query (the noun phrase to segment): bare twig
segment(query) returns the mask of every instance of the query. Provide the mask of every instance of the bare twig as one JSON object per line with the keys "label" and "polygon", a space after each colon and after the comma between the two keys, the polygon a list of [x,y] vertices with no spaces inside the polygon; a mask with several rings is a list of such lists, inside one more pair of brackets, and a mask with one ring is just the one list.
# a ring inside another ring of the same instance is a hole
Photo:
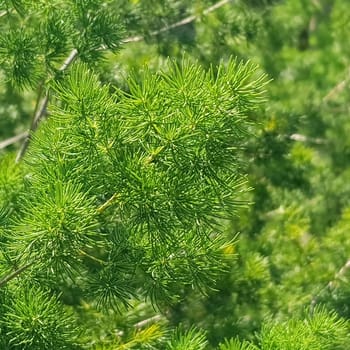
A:
{"label": "bare twig", "polygon": [[347,73],[345,79],[341,81],[328,92],[327,95],[323,97],[322,102],[325,103],[329,102],[331,100],[345,89],[346,86],[349,81],[350,77],[350,67],[347,68]]}
{"label": "bare twig", "polygon": [[7,147],[27,137],[28,133],[28,131],[24,131],[26,132],[22,132],[22,133],[12,137],[0,142],[0,149],[6,148]]}
{"label": "bare twig", "polygon": [[[160,34],[190,23],[195,21],[201,17],[196,15],[192,15],[172,24],[166,26],[158,30],[154,31],[150,33],[150,36],[155,36]],[[233,0],[222,0],[202,11],[202,15],[206,15],[227,4]],[[123,40],[124,43],[135,42],[139,42],[144,40],[146,36],[138,35],[136,36],[130,37]]]}
{"label": "bare twig", "polygon": [[341,268],[335,275],[333,280],[329,281],[322,289],[318,291],[318,293],[314,295],[311,301],[311,306],[310,310],[312,313],[317,303],[320,296],[323,292],[327,290],[331,290],[335,286],[336,280],[344,276],[350,268],[350,259],[346,261],[346,262]]}
{"label": "bare twig", "polygon": [[[40,108],[36,112],[33,118],[31,126],[29,132],[28,132],[24,141],[18,153],[16,158],[16,162],[19,162],[23,157],[27,149],[30,142],[32,133],[36,131],[41,120],[45,114],[47,108],[49,97],[49,91],[48,89],[40,104]],[[61,72],[65,71],[74,61],[78,55],[78,51],[75,49],[73,49],[58,71]]]}
{"label": "bare twig", "polygon": [[10,13],[9,12],[8,10],[3,10],[5,11],[1,11],[0,14],[0,18]]}
{"label": "bare twig", "polygon": [[102,265],[106,265],[107,263],[104,261],[95,257],[80,249],[79,248],[79,253],[84,256]]}
{"label": "bare twig", "polygon": [[4,287],[8,282],[15,278],[24,271],[28,269],[29,267],[33,265],[33,262],[26,264],[9,274],[3,277],[0,281],[0,288]]}
{"label": "bare twig", "polygon": [[59,69],[60,72],[62,72],[66,70],[74,61],[76,58],[78,54],[78,50],[74,48],[71,52],[70,54]]}
{"label": "bare twig", "polygon": [[45,95],[45,96],[41,102],[40,107],[35,114],[32,120],[32,123],[30,128],[23,143],[22,144],[20,149],[16,157],[16,163],[20,161],[24,155],[29,145],[31,139],[31,135],[37,128],[39,124],[39,122],[46,112],[48,101],[49,96],[48,91]]}
{"label": "bare twig", "polygon": [[323,102],[327,102],[333,98],[336,95],[342,91],[343,91],[346,86],[348,79],[344,79],[344,80],[340,82],[333,88],[332,89],[323,99]]}
{"label": "bare twig", "polygon": [[301,134],[296,133],[291,135],[290,134],[289,139],[290,139],[294,141],[305,142],[317,144],[325,144],[326,142],[326,140],[319,138],[311,138]]}
{"label": "bare twig", "polygon": [[163,318],[163,316],[159,314],[158,314],[149,318],[138,322],[134,324],[134,327],[138,329],[139,329],[151,323],[153,323],[159,321]]}

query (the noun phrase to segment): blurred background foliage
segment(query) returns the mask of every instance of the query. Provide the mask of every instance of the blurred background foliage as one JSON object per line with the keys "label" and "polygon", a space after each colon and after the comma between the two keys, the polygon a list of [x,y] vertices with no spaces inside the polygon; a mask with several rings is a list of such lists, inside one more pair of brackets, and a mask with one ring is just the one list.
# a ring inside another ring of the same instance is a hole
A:
{"label": "blurred background foliage", "polygon": [[[106,2],[110,8],[115,9],[125,30],[124,42],[119,53],[106,55],[103,63],[95,68],[104,82],[126,89],[125,80],[132,71],[134,77],[141,79],[143,67],[147,65],[152,72],[163,69],[168,56],[180,61],[184,58],[198,62],[205,67],[214,66],[232,56],[259,64],[261,70],[267,73],[271,81],[268,86],[268,102],[265,109],[250,114],[250,131],[240,155],[251,191],[244,199],[251,203],[248,209],[243,207],[232,222],[225,222],[227,236],[232,239],[239,233],[237,244],[227,249],[236,256],[230,268],[213,291],[206,296],[190,291],[184,300],[165,310],[164,316],[158,315],[148,304],[135,302],[131,310],[121,315],[101,315],[88,305],[75,311],[81,323],[94,330],[89,339],[111,340],[116,331],[126,339],[141,339],[122,348],[141,348],[142,335],[136,326],[133,336],[125,325],[133,325],[143,319],[155,317],[172,326],[181,323],[187,330],[193,325],[205,331],[209,349],[216,347],[225,338],[236,337],[253,340],[267,318],[283,323],[293,317],[303,317],[306,308],[312,309],[321,304],[346,319],[350,318],[350,125],[350,47],[348,43],[350,28],[350,8],[347,0],[232,0],[210,12],[205,11],[217,2],[208,0],[181,1],[163,0],[120,0]],[[36,89],[19,91],[3,80],[0,87],[0,141],[19,134],[27,129],[36,103]],[[1,166],[10,169],[9,154],[16,152],[19,142],[1,149]],[[167,27],[190,16],[196,19],[171,29]],[[0,183],[15,186],[6,179],[6,172],[1,172]],[[152,328],[148,332],[161,337],[158,329]],[[233,343],[222,349],[237,349]],[[6,196],[6,187],[2,188],[1,197]],[[25,1],[17,3],[27,6]]]}

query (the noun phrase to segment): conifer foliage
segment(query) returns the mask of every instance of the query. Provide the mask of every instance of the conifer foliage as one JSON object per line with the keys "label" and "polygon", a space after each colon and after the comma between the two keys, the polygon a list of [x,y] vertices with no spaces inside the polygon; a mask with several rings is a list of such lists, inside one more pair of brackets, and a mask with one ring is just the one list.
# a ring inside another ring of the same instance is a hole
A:
{"label": "conifer foliage", "polygon": [[[271,32],[262,30],[279,1],[220,1],[198,0],[189,5],[186,1],[104,0],[2,0],[0,6],[0,73],[4,83],[0,87],[0,126],[0,137],[13,137],[0,143],[0,310],[0,349],[17,350],[76,349],[259,350],[347,349],[349,326],[345,312],[339,312],[339,299],[347,300],[346,292],[326,297],[326,290],[316,291],[310,301],[305,297],[290,314],[287,305],[277,307],[274,298],[289,266],[273,249],[268,223],[264,224],[264,212],[279,195],[280,177],[271,175],[272,165],[265,165],[268,139],[273,146],[280,142],[280,137],[265,139],[270,130],[261,120],[269,78],[257,64],[249,60],[239,44],[243,41],[253,44],[263,66],[269,60],[255,40],[257,36],[271,42]],[[289,217],[272,224],[284,228],[297,219],[307,227],[306,221],[288,208]],[[211,326],[220,327],[225,329],[229,323],[233,329],[217,340]],[[291,168],[290,179],[306,180],[307,168],[300,176]],[[198,321],[198,305],[216,309],[212,313],[201,310],[202,323]],[[247,308],[253,303],[258,311],[253,321]],[[271,164],[280,163],[282,158],[271,152]],[[158,61],[148,58],[142,50],[151,50]],[[276,68],[271,64],[263,69],[273,75]],[[227,304],[215,300],[226,293]],[[310,250],[315,256],[320,248],[315,244]],[[241,318],[247,326],[238,326],[237,315]],[[282,151],[289,148],[289,143],[281,143]],[[259,193],[270,193],[259,202]],[[295,148],[291,156],[306,150]],[[271,103],[272,114],[279,110]],[[342,225],[334,234],[343,234]],[[236,238],[237,231],[241,231],[240,243]],[[346,275],[345,267],[338,277]]]}
{"label": "conifer foliage", "polygon": [[[136,297],[148,296],[155,306],[175,301],[191,286],[203,291],[210,287],[225,266],[224,250],[225,244],[218,221],[229,217],[240,204],[239,193],[244,190],[244,180],[235,157],[246,128],[246,115],[263,101],[264,74],[257,74],[255,65],[230,60],[227,64],[205,70],[198,65],[185,59],[180,64],[170,61],[164,70],[155,74],[144,68],[141,81],[129,76],[126,90],[116,89],[112,94],[108,85],[103,86],[87,64],[75,62],[66,74],[66,67],[55,71],[53,59],[58,57],[65,45],[73,45],[79,60],[96,64],[102,50],[119,48],[121,31],[115,24],[118,20],[106,15],[105,3],[79,1],[65,4],[67,13],[60,11],[60,16],[68,16],[70,23],[55,15],[52,6],[36,9],[48,16],[37,18],[38,12],[31,8],[27,14],[25,7],[10,9],[29,21],[33,15],[34,27],[23,31],[11,30],[2,43],[4,72],[11,83],[20,88],[35,86],[46,75],[46,104],[50,93],[49,119],[33,134],[29,150],[20,166],[23,179],[18,178],[19,190],[14,208],[4,213],[2,256],[7,257],[1,268],[5,302],[1,320],[4,343],[11,347],[29,349],[68,348],[74,345],[78,336],[69,317],[60,306],[59,291],[62,299],[70,288],[78,288],[86,302],[92,303],[97,309],[118,312]],[[40,35],[45,40],[34,42],[34,30],[48,30]],[[61,31],[59,25],[74,28],[81,26],[78,33]],[[2,202],[4,210],[11,204],[9,199]],[[45,70],[39,68],[42,57],[46,63]]]}

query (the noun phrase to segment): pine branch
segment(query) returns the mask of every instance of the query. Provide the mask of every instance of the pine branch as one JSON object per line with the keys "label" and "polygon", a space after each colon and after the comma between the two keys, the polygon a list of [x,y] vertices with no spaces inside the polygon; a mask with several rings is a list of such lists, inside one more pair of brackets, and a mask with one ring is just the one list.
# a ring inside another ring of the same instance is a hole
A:
{"label": "pine branch", "polygon": [[[37,110],[33,118],[32,124],[29,131],[10,138],[1,142],[0,143],[0,149],[7,147],[12,144],[25,138],[20,150],[17,155],[16,162],[19,162],[23,157],[29,145],[31,138],[31,134],[35,132],[38,127],[40,121],[43,117],[45,115],[48,102],[49,95],[47,93],[42,100],[40,106],[41,106],[39,110]],[[150,34],[151,36],[155,36],[160,34],[190,23],[198,20],[200,16],[192,15],[179,21],[155,31]],[[78,54],[77,50],[73,49],[63,64],[59,69],[59,73],[65,71],[74,61]],[[207,15],[212,12],[218,9],[231,2],[233,0],[222,0],[202,11],[202,15]],[[139,42],[144,40],[145,36],[138,35],[138,36],[129,37],[122,41],[125,43],[134,42]],[[7,14],[5,10],[0,16]]]}
{"label": "pine branch", "polygon": [[[156,36],[160,34],[171,30],[188,24],[197,20],[201,17],[196,15],[192,15],[172,24],[166,26],[158,30],[154,31],[150,33],[150,36]],[[222,0],[209,7],[202,12],[202,15],[206,15],[231,2],[233,1],[231,0]],[[123,41],[124,43],[135,42],[139,42],[144,40],[146,36],[139,35],[127,38]]]}
{"label": "pine branch", "polygon": [[[0,288],[4,287],[8,282],[15,278],[26,270],[31,266],[33,265],[33,262],[32,262],[22,266],[8,275],[6,275],[0,279]],[[97,213],[101,213],[114,202],[117,197],[118,199],[118,194],[116,193],[97,209]],[[86,257],[102,265],[106,265],[106,262],[91,255],[82,250],[78,250],[81,255]],[[142,328],[142,325],[138,326]]]}
{"label": "pine branch", "polygon": [[[26,137],[18,153],[16,158],[16,162],[19,162],[23,157],[28,147],[31,140],[31,136],[33,132],[35,132],[38,127],[41,120],[46,113],[49,97],[49,89],[45,95],[40,104],[40,108],[36,112],[33,118],[32,123],[30,129],[27,133]],[[73,49],[62,65],[58,71],[59,73],[64,71],[74,62],[79,52],[75,49]]]}
{"label": "pine branch", "polygon": [[[8,282],[15,278],[26,270],[31,266],[33,265],[33,262],[32,262],[22,266],[16,270],[0,279],[0,288],[4,287]],[[114,202],[117,197],[118,199],[118,194],[116,193],[97,209],[97,213],[101,213]],[[79,252],[81,255],[86,257],[102,265],[106,265],[106,262],[91,255],[80,249]],[[138,326],[142,328],[142,325]]]}
{"label": "pine branch", "polygon": [[33,265],[33,262],[26,264],[22,266],[16,270],[9,274],[3,277],[0,281],[0,288],[4,287],[8,282],[15,278],[30,267],[31,266]]}

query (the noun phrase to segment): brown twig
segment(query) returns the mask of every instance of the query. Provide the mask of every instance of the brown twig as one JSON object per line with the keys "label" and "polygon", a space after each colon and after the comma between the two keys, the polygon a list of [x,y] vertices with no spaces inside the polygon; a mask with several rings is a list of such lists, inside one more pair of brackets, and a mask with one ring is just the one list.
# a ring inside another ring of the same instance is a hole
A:
{"label": "brown twig", "polygon": [[[179,27],[190,23],[195,21],[201,17],[196,15],[192,15],[172,24],[166,26],[158,30],[154,31],[150,33],[150,36],[155,36]],[[222,0],[202,11],[202,15],[206,15],[227,4],[233,0]],[[146,36],[138,35],[137,36],[129,37],[123,40],[124,43],[135,42],[139,42],[144,40]]]}

